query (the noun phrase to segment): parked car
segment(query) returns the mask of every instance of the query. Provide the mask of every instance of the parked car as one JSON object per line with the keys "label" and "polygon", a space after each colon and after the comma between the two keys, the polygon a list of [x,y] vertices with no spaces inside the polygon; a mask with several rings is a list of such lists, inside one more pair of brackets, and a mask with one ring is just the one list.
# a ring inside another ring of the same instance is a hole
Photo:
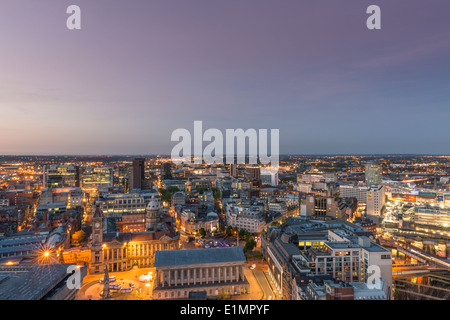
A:
{"label": "parked car", "polygon": [[147,282],[152,280],[152,272],[147,273],[149,274],[144,274],[139,277],[139,281],[143,282]]}

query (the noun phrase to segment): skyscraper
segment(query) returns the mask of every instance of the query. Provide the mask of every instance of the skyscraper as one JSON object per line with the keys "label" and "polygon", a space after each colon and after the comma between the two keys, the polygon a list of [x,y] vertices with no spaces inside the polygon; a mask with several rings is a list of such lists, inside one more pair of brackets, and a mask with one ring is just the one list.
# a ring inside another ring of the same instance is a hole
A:
{"label": "skyscraper", "polygon": [[230,169],[229,174],[230,172],[230,177],[235,177],[236,179],[237,175],[237,164],[230,164]]}
{"label": "skyscraper", "polygon": [[366,186],[371,187],[371,186],[380,185],[382,181],[382,169],[381,164],[378,163],[373,161],[371,161],[366,163],[365,168],[365,178]]}
{"label": "skyscraper", "polygon": [[129,183],[129,188],[130,190],[135,189],[144,189],[145,183],[145,158],[135,158],[133,161],[130,180]]}

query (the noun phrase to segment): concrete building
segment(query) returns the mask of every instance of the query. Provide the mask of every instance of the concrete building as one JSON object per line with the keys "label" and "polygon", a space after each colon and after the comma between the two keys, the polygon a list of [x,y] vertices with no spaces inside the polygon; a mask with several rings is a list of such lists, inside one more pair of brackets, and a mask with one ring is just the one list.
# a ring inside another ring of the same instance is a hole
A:
{"label": "concrete building", "polygon": [[351,200],[355,198],[345,198],[317,196],[318,195],[308,194],[305,199],[301,206],[300,214],[302,216],[313,217],[311,216],[320,217],[330,217],[338,219],[347,219],[353,215],[357,208],[357,203],[353,200]]}
{"label": "concrete building", "polygon": [[9,206],[9,199],[4,198],[0,198],[0,207],[5,207]]}
{"label": "concrete building", "polygon": [[120,193],[111,193],[101,194],[95,202],[94,204],[100,207],[103,213],[106,217],[120,217],[122,213],[126,212],[135,213],[145,213],[146,208],[151,201],[155,201],[161,204],[161,199],[157,192],[133,192],[128,194]]}
{"label": "concrete building", "polygon": [[173,207],[177,205],[185,205],[186,203],[186,195],[184,192],[180,191],[176,192],[172,195],[172,202],[171,204]]}
{"label": "concrete building", "polygon": [[367,201],[367,195],[368,187],[364,186],[344,185],[340,185],[339,188],[339,193],[340,197],[345,198],[355,198],[357,199],[359,203],[366,203]]}
{"label": "concrete building", "polygon": [[141,190],[145,189],[146,185],[145,180],[145,158],[137,158],[133,160],[129,180],[129,189],[132,190],[134,189]]}
{"label": "concrete building", "polygon": [[367,196],[366,209],[367,215],[372,216],[381,216],[384,214],[386,201],[385,200],[385,187],[382,185],[372,185],[367,191]]}
{"label": "concrete building", "polygon": [[40,194],[39,203],[41,205],[46,205],[46,204],[63,202],[66,204],[66,208],[69,209],[79,206],[81,207],[83,204],[83,193],[81,188],[75,188],[69,187],[71,188],[63,188],[43,189]]}
{"label": "concrete building", "polygon": [[72,165],[52,165],[48,166],[44,166],[43,171],[43,187],[46,188],[76,187],[80,187],[80,171],[78,166]]}
{"label": "concrete building", "polygon": [[376,185],[380,185],[382,182],[382,168],[381,164],[378,163],[373,161],[371,161],[365,164],[365,178],[366,186],[371,187]]}
{"label": "concrete building", "polygon": [[285,201],[272,201],[268,203],[268,210],[276,215],[280,215],[283,216],[287,214],[288,209],[287,205]]}
{"label": "concrete building", "polygon": [[106,167],[87,167],[81,176],[81,184],[83,189],[90,193],[95,193],[96,190],[101,187],[108,187],[113,188],[113,169]]}
{"label": "concrete building", "polygon": [[425,207],[414,207],[414,223],[417,225],[431,226],[443,228],[448,228],[450,225],[450,209],[437,208]]}
{"label": "concrete building", "polygon": [[231,227],[240,229],[244,229],[253,234],[257,234],[261,233],[265,225],[266,224],[262,214],[263,212],[261,206],[251,206],[247,207],[233,203],[231,203],[226,206],[226,224]]}
{"label": "concrete building", "polygon": [[161,251],[156,253],[155,262],[156,271],[155,286],[153,290],[153,299],[187,299],[191,293],[198,292],[205,292],[207,297],[216,297],[222,294],[236,295],[248,292],[248,288],[249,284],[244,274],[244,263],[246,260],[242,247],[230,247],[226,248],[215,248],[168,251]]}
{"label": "concrete building", "polygon": [[392,255],[391,251],[382,247],[370,239],[373,235],[370,231],[342,219],[321,220],[314,220],[309,217],[289,217],[281,227],[270,227],[261,235],[261,250],[268,263],[268,272],[280,295],[286,299],[292,299],[298,294],[296,290],[295,278],[300,275],[329,275],[335,280],[347,282],[367,282],[375,267],[379,272],[381,279],[385,281],[385,297],[390,297],[392,282]]}

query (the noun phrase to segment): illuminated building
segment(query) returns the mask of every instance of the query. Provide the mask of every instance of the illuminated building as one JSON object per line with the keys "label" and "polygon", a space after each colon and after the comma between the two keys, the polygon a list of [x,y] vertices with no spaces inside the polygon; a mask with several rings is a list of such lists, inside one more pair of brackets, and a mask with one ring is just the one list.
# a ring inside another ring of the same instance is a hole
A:
{"label": "illuminated building", "polygon": [[113,187],[113,172],[112,168],[102,167],[87,167],[83,173],[81,178],[82,184],[83,189],[91,191],[91,193],[100,187]]}
{"label": "illuminated building", "polygon": [[52,165],[48,167],[44,165],[43,174],[43,184],[44,188],[50,188],[73,187],[80,187],[80,174],[78,166],[70,165]]}
{"label": "illuminated building", "polygon": [[367,191],[367,200],[366,209],[367,215],[374,216],[382,216],[385,210],[385,188],[382,184],[377,186],[373,185]]}
{"label": "illuminated building", "polygon": [[370,187],[376,185],[380,185],[382,182],[382,168],[380,164],[376,162],[371,161],[365,164],[365,178],[366,186]]}
{"label": "illuminated building", "polygon": [[244,274],[244,264],[246,260],[242,247],[228,247],[226,248],[219,248],[167,251],[157,251],[155,259],[156,274],[155,285],[153,292],[153,299],[187,299],[191,293],[200,292],[205,292],[207,297],[216,297],[224,293],[231,295],[236,295],[248,292],[249,284]]}
{"label": "illuminated building", "polygon": [[39,200],[40,206],[49,204],[54,203],[65,203],[67,209],[75,208],[75,207],[83,205],[83,193],[80,188],[56,188],[52,189],[42,189]]}
{"label": "illuminated building", "polygon": [[146,209],[147,204],[152,200],[159,202],[161,201],[159,194],[155,192],[151,192],[147,193],[143,192],[134,192],[129,194],[117,193],[113,193],[101,194],[95,203],[101,207],[103,213],[108,217],[120,217],[122,213],[126,212],[135,213],[144,213]]}
{"label": "illuminated building", "polygon": [[133,160],[133,161],[129,178],[128,183],[129,190],[153,190],[153,181],[146,179],[145,170],[145,158],[137,158]]}
{"label": "illuminated building", "polygon": [[347,219],[353,216],[353,214],[356,210],[356,204],[352,198],[327,197],[308,194],[305,200],[301,205],[301,209],[300,213],[302,216],[313,217],[318,217],[323,216],[332,217],[338,219]]}
{"label": "illuminated building", "polygon": [[436,208],[418,207],[414,207],[414,223],[417,225],[434,226],[444,228],[450,227],[450,209]]}
{"label": "illuminated building", "polygon": [[264,208],[260,206],[252,206],[254,205],[248,207],[232,203],[228,203],[226,207],[226,222],[227,226],[240,229],[244,229],[253,234],[257,234],[261,233],[263,229],[266,224],[263,216]]}
{"label": "illuminated building", "polygon": [[367,193],[368,187],[364,186],[343,185],[339,185],[339,193],[340,197],[345,198],[356,198],[359,203],[366,203],[367,201]]}
{"label": "illuminated building", "polygon": [[89,272],[92,274],[102,273],[106,265],[110,272],[125,271],[130,270],[133,266],[144,267],[149,267],[153,266],[155,253],[161,250],[174,250],[179,249],[179,235],[170,225],[163,223],[157,223],[153,225],[153,230],[144,232],[103,232],[104,218],[100,208],[96,206],[92,219],[92,240],[89,247],[81,248],[73,248],[63,251],[63,258],[65,263],[75,263],[88,265]]}
{"label": "illuminated building", "polygon": [[261,249],[268,262],[268,273],[280,295],[286,299],[292,299],[292,295],[295,277],[304,274],[313,274],[317,275],[328,274],[337,280],[352,282],[366,282],[372,272],[369,267],[374,266],[379,267],[381,279],[386,280],[386,296],[389,297],[392,283],[392,255],[391,251],[382,247],[370,239],[373,235],[370,231],[347,221],[341,219],[322,221],[299,217],[292,217],[287,219],[283,228],[279,227],[270,227],[261,237]]}

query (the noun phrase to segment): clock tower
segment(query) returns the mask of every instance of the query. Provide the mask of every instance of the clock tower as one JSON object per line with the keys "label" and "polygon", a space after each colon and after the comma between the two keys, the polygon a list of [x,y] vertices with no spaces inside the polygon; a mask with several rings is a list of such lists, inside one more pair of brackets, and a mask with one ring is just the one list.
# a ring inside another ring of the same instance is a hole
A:
{"label": "clock tower", "polygon": [[92,219],[92,246],[100,246],[102,245],[103,237],[103,215],[99,206],[97,206],[94,210],[94,211]]}
{"label": "clock tower", "polygon": [[103,232],[103,215],[99,206],[96,206],[92,218],[92,231],[91,254],[91,264],[90,273],[92,274],[102,272],[102,268],[103,256],[102,252]]}

